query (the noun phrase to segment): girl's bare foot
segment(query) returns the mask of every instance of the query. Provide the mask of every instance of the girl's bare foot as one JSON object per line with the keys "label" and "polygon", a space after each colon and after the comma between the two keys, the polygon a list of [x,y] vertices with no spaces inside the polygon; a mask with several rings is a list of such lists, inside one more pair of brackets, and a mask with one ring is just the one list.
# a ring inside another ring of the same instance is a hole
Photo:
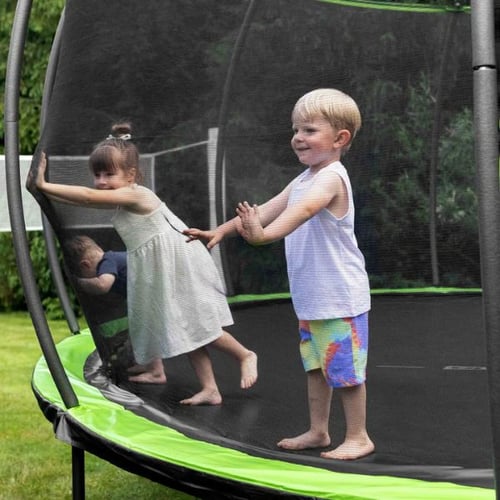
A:
{"label": "girl's bare foot", "polygon": [[144,372],[133,376],[130,376],[129,379],[130,382],[142,383],[157,384],[165,384],[167,379],[165,373],[148,372]]}
{"label": "girl's bare foot", "polygon": [[301,450],[311,448],[317,448],[322,447],[329,446],[331,442],[330,438],[328,434],[318,434],[311,431],[306,432],[293,438],[286,438],[278,442],[277,445],[278,447],[289,450]]}
{"label": "girl's bare foot", "polygon": [[366,456],[374,452],[375,448],[373,443],[369,438],[364,440],[347,440],[336,448],[328,452],[321,453],[322,458],[345,460],[355,460]]}
{"label": "girl's bare foot", "polygon": [[146,372],[147,371],[147,367],[143,365],[138,364],[134,364],[136,365],[130,366],[131,367],[127,368],[127,372],[132,375],[134,375]]}
{"label": "girl's bare foot", "polygon": [[192,406],[201,405],[218,405],[222,403],[222,397],[219,391],[215,389],[205,389],[196,394],[189,398],[180,401],[180,404],[187,405],[194,405]]}
{"label": "girl's bare foot", "polygon": [[241,388],[245,389],[249,388],[254,385],[257,380],[258,375],[257,364],[257,356],[255,352],[249,351],[248,355],[241,361],[241,380],[240,384]]}

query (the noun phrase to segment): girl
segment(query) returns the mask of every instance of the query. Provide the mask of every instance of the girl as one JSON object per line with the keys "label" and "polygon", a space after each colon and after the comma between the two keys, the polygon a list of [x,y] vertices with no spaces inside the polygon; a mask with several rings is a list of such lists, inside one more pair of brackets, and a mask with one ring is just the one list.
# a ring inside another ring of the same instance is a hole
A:
{"label": "girl", "polygon": [[211,256],[202,244],[187,244],[181,232],[187,228],[150,189],[136,184],[140,177],[138,149],[131,141],[131,126],[126,123],[114,126],[110,136],[96,146],[89,158],[90,169],[93,173],[95,189],[79,186],[49,183],[45,179],[47,163],[45,153],[41,154],[36,181],[37,188],[49,198],[63,203],[98,208],[118,207],[112,221],[127,249],[128,276],[127,281],[129,334],[137,365],[133,369],[129,381],[147,383],[165,383],[166,379],[162,359],[187,353],[202,386],[201,391],[180,403],[193,405],[204,404],[220,405],[222,398],[217,386],[206,346],[211,345],[230,354],[240,362],[242,388],[250,388],[257,380],[257,355],[247,349],[222,328],[233,323],[217,270]]}

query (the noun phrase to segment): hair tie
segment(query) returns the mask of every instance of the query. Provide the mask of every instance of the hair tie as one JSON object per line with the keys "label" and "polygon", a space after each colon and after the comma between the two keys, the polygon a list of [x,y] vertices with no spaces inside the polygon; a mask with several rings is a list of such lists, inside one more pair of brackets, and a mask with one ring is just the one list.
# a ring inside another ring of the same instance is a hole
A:
{"label": "hair tie", "polygon": [[107,140],[114,139],[118,139],[126,141],[131,139],[132,137],[130,133],[126,133],[128,134],[122,134],[118,136],[115,136],[111,134],[105,139]]}

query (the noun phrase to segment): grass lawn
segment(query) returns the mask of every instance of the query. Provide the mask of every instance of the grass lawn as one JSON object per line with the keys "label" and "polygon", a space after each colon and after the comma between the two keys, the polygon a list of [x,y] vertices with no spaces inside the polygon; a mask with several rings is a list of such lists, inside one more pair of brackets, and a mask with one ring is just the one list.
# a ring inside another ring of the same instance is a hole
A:
{"label": "grass lawn", "polygon": [[[0,313],[0,337],[1,341],[0,358],[0,450],[0,500],[71,499],[71,447],[55,438],[51,423],[45,419],[39,408],[31,389],[31,378],[33,367],[41,355],[41,351],[29,315],[25,313]],[[115,467],[107,462],[86,453],[86,498],[112,500],[141,499],[191,500],[192,496],[170,489]],[[70,334],[65,321],[52,321],[50,327],[56,342]]]}

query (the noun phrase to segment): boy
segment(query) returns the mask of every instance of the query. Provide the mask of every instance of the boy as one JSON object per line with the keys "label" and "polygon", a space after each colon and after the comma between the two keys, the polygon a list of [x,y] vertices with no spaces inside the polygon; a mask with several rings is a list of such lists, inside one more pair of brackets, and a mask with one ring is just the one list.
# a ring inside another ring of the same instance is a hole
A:
{"label": "boy", "polygon": [[346,170],[339,159],[347,152],[361,124],[359,109],[351,97],[335,89],[318,89],[306,94],[298,100],[292,112],[293,134],[291,145],[300,162],[309,167],[280,193],[261,206],[238,203],[236,217],[211,231],[188,229],[185,233],[192,239],[207,238],[209,250],[225,237],[238,233],[252,245],[262,245],[284,238],[292,302],[299,321],[300,349],[304,368],[307,373],[310,427],[305,433],[278,441],[279,447],[290,451],[330,446],[329,419],[333,388],[339,392],[345,413],[346,435],[343,443],[333,450],[321,453],[324,458],[348,460],[358,459],[373,452],[375,447],[366,430],[366,395],[365,384],[368,338],[368,312],[370,308],[370,290],[365,265],[354,234],[354,206],[351,186]]}
{"label": "boy", "polygon": [[110,292],[114,292],[126,298],[127,292],[126,288],[127,282],[127,255],[125,251],[118,252],[114,251],[105,251],[91,238],[87,236],[77,236],[70,240],[65,246],[66,253],[69,259],[70,267],[76,278],[76,283],[79,288],[86,293],[93,295],[101,295]]}

